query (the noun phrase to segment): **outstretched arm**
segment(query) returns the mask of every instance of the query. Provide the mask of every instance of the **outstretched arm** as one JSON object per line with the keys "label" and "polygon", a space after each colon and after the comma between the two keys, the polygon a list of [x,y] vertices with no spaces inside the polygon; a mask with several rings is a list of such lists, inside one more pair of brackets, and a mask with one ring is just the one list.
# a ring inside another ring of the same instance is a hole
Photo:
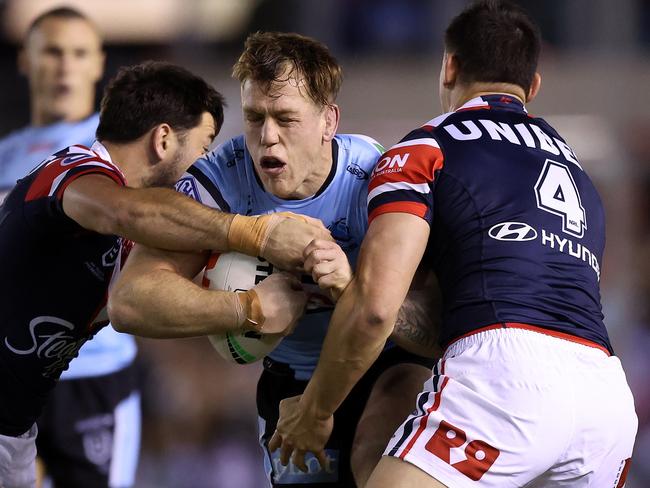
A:
{"label": "outstretched arm", "polygon": [[102,175],[90,174],[75,179],[65,190],[63,197],[63,207],[65,214],[83,227],[100,233],[119,235],[148,246],[177,251],[188,251],[199,252],[204,250],[237,251],[256,256],[260,255],[282,269],[294,269],[302,266],[302,250],[313,238],[329,238],[329,233],[318,220],[286,213],[265,215],[258,217],[237,216],[212,209],[170,189],[160,188],[148,188],[136,189],[120,186],[110,179]]}
{"label": "outstretched arm", "polygon": [[403,302],[425,249],[429,234],[429,224],[418,217],[403,213],[388,213],[376,217],[372,222],[362,245],[356,274],[339,299],[330,324],[318,365],[303,395],[281,403],[278,428],[270,444],[271,449],[282,446],[281,459],[285,464],[295,449],[294,461],[297,466],[304,466],[304,455],[307,450],[315,453],[320,460],[324,460],[323,448],[331,432],[333,412],[338,408],[349,392],[378,356],[393,329],[398,311]]}

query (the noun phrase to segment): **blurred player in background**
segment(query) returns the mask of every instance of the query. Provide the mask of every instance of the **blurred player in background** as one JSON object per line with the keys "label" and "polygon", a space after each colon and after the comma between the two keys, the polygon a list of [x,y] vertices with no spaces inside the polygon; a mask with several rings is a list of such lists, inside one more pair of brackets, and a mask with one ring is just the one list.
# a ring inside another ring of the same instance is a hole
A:
{"label": "blurred player in background", "polygon": [[[121,237],[167,249],[188,250],[204,249],[249,251],[287,267],[296,267],[307,241],[327,233],[324,228],[289,216],[238,217],[212,210],[169,188],[198,157],[205,153],[223,124],[223,97],[203,80],[184,69],[169,63],[149,63],[122,69],[107,88],[102,103],[96,142],[89,148],[77,145],[60,150],[23,178],[10,191],[0,209],[0,289],[0,391],[0,486],[33,486],[37,419],[58,379],[83,344],[106,323],[100,316],[121,249]],[[268,316],[269,332],[283,332],[301,315],[305,300],[303,292],[295,290],[296,279],[278,275],[268,280],[270,307],[254,290],[244,293],[213,292],[209,318],[188,328],[168,328],[163,324],[143,331],[144,336],[177,337],[256,329],[257,323],[248,319]],[[91,478],[84,486],[97,486]]]}
{"label": "blurred player in background", "polygon": [[[79,355],[62,374],[59,386],[50,398],[38,423],[39,433],[37,444],[39,455],[55,485],[63,487],[128,487],[133,485],[140,446],[140,402],[135,367],[136,345],[132,336],[115,332],[111,327],[105,327],[87,344],[81,348]],[[78,10],[62,7],[44,12],[31,23],[19,56],[19,69],[29,82],[31,113],[31,125],[17,131],[0,141],[0,192],[8,192],[18,180],[53,153],[73,144],[92,145],[100,115],[94,112],[95,86],[102,76],[104,63],[101,38],[96,26]]]}
{"label": "blurred player in background", "polygon": [[[233,70],[234,77],[240,81],[245,133],[226,142],[195,163],[176,187],[208,206],[243,215],[290,211],[321,219],[337,242],[325,239],[317,240],[323,248],[322,267],[336,267],[346,274],[352,273],[347,259],[354,261],[367,226],[365,206],[369,174],[383,148],[371,138],[360,135],[336,135],[340,111],[335,102],[341,83],[341,68],[324,45],[312,39],[295,34],[277,33],[255,33],[247,39],[244,50]],[[359,476],[367,477],[379,459],[384,445],[401,420],[413,407],[404,399],[417,393],[428,376],[428,369],[420,365],[429,361],[392,346],[384,351],[337,414],[337,426],[326,447],[322,469],[313,458],[306,465],[283,467],[277,454],[268,451],[268,442],[275,429],[280,401],[303,391],[316,365],[331,313],[331,305],[309,309],[296,328],[264,361],[264,369],[258,385],[257,399],[261,442],[265,455],[265,468],[272,486],[302,485],[324,487],[356,487],[351,465]],[[140,312],[118,319],[138,331],[136,324],[176,322],[199,323],[210,300],[209,293],[203,292],[204,302],[194,299],[201,291],[191,280],[207,263],[209,253],[172,253],[136,246],[111,296],[111,306]],[[363,420],[364,416],[374,417],[383,416],[381,425]],[[170,269],[180,275],[171,280]]]}
{"label": "blurred player in background", "polygon": [[395,433],[367,487],[488,487],[523,486],[622,487],[629,467],[637,426],[633,399],[618,357],[614,357],[601,312],[599,282],[605,234],[603,206],[595,189],[570,147],[546,121],[528,115],[523,105],[534,98],[542,82],[536,71],[540,42],[538,29],[521,9],[508,2],[486,0],[474,4],[453,20],[447,30],[440,80],[441,107],[448,112],[413,131],[381,157],[372,175],[368,200],[370,227],[361,249],[357,272],[337,303],[318,367],[303,395],[283,403],[274,443],[286,458],[293,452],[299,463],[305,451],[321,452],[331,432],[334,412],[380,352],[426,248],[432,251],[425,263],[436,270],[443,294],[442,344],[447,348],[418,398],[415,411]]}

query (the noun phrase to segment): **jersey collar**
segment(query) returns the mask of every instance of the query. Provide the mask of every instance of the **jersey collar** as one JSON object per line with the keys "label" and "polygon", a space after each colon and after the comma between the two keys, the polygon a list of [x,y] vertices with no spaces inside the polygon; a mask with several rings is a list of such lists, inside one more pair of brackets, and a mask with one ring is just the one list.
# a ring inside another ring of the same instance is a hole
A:
{"label": "jersey collar", "polygon": [[104,145],[100,142],[96,140],[92,145],[90,149],[95,153],[103,160],[109,162],[112,166],[116,168],[119,173],[126,183],[126,179],[121,169],[113,161],[108,151]]}
{"label": "jersey collar", "polygon": [[523,113],[527,113],[525,106],[517,97],[507,94],[494,93],[496,94],[485,95],[471,99],[456,110],[456,112],[468,110],[485,109],[490,109],[503,110]]}

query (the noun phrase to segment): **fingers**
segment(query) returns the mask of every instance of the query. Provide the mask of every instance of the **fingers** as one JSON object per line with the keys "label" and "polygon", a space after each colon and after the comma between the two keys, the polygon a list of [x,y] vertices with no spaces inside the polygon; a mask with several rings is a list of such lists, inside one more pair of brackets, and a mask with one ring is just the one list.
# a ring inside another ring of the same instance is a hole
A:
{"label": "fingers", "polygon": [[310,273],[315,265],[323,261],[333,261],[337,259],[344,259],[347,263],[347,257],[339,245],[334,242],[320,239],[314,239],[308,244],[303,252],[304,264],[305,271]]}
{"label": "fingers", "polygon": [[[308,472],[308,468],[305,459],[306,451],[299,449],[294,450],[291,446],[283,444],[281,436],[276,429],[268,445],[270,452],[273,452],[279,448],[281,449],[280,460],[282,465],[286,466],[289,462],[289,460],[303,472]],[[322,450],[313,453],[322,468],[326,467],[327,460],[326,455],[324,450]]]}
{"label": "fingers", "polygon": [[280,434],[279,434],[277,430],[276,429],[270,441],[268,446],[271,453],[280,447],[282,443],[282,438]]}
{"label": "fingers", "polygon": [[308,472],[308,470],[307,466],[305,462],[305,452],[304,450],[296,449],[294,452],[292,460],[294,465],[295,465],[303,472]]}
{"label": "fingers", "polygon": [[285,442],[283,442],[280,449],[280,460],[282,465],[286,466],[289,462],[291,455],[293,451],[293,446],[290,445]]}
{"label": "fingers", "polygon": [[327,459],[326,454],[324,449],[319,450],[321,451],[315,452],[313,453],[316,458],[317,458],[320,465],[322,469],[325,469],[327,465]]}
{"label": "fingers", "polygon": [[318,227],[324,230],[327,230],[321,220],[306,215],[298,214],[291,212],[279,212],[275,215],[281,216],[295,220],[299,220],[311,225]]}

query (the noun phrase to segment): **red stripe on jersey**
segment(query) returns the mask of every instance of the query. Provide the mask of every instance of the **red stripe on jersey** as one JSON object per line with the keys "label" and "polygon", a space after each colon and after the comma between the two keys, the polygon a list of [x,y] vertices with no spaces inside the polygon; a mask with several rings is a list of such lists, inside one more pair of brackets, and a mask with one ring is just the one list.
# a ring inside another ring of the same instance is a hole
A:
{"label": "red stripe on jersey", "polygon": [[625,484],[626,480],[631,464],[631,458],[629,458],[624,461],[624,467],[621,474],[618,482],[616,486],[616,488],[623,488]]}
{"label": "red stripe on jersey", "polygon": [[80,177],[89,174],[96,174],[109,177],[119,185],[124,187],[124,183],[121,177],[117,174],[107,169],[99,167],[93,167],[83,171],[77,173],[64,181],[59,187],[56,192],[55,197],[59,200],[61,199],[65,190],[67,186]]}
{"label": "red stripe on jersey", "polygon": [[216,253],[216,252],[211,254],[205,267],[205,270],[202,279],[202,285],[205,289],[210,287],[210,281],[207,277],[205,273],[209,270],[214,268],[221,253]]}
{"label": "red stripe on jersey", "polygon": [[401,201],[397,202],[389,202],[379,206],[369,213],[369,225],[373,219],[380,215],[388,213],[406,213],[418,216],[419,217],[424,218],[427,212],[428,208],[425,204],[417,202],[407,201]]}
{"label": "red stripe on jersey", "polygon": [[487,105],[483,106],[473,106],[462,108],[460,108],[454,112],[461,112],[473,110],[489,110],[491,107]]}
{"label": "red stripe on jersey", "polygon": [[459,340],[486,331],[498,329],[506,329],[510,328],[527,330],[539,333],[561,339],[598,349],[605,353],[608,357],[612,355],[606,348],[599,344],[590,340],[577,336],[562,332],[557,331],[543,327],[528,324],[508,322],[500,323],[481,327],[460,336],[456,338],[445,347],[445,352],[455,343]]}
{"label": "red stripe on jersey", "polygon": [[444,377],[439,391],[435,393],[434,402],[431,407],[427,410],[427,414],[421,418],[420,423],[418,429],[407,445],[399,456],[400,459],[404,459],[404,458],[409,452],[419,437],[425,429],[430,415],[432,412],[438,409],[441,401],[441,395],[449,380],[449,377]]}
{"label": "red stripe on jersey", "polygon": [[[118,178],[123,179],[118,169],[109,162],[93,156],[90,156],[79,160],[72,164],[60,165],[68,156],[67,155],[50,162],[41,169],[27,192],[25,200],[29,201],[48,196],[52,190],[52,186],[57,177],[69,170],[73,169],[79,165],[91,162],[96,162],[113,167]],[[105,169],[102,171],[111,172]],[[126,183],[122,180],[122,184]]]}
{"label": "red stripe on jersey", "polygon": [[[417,144],[412,146],[401,147],[387,151],[380,159],[373,172],[369,186],[370,191],[382,184],[389,182],[429,183],[433,181],[435,172],[444,166],[444,158],[440,149],[430,146]],[[403,161],[402,167],[398,164]]]}

